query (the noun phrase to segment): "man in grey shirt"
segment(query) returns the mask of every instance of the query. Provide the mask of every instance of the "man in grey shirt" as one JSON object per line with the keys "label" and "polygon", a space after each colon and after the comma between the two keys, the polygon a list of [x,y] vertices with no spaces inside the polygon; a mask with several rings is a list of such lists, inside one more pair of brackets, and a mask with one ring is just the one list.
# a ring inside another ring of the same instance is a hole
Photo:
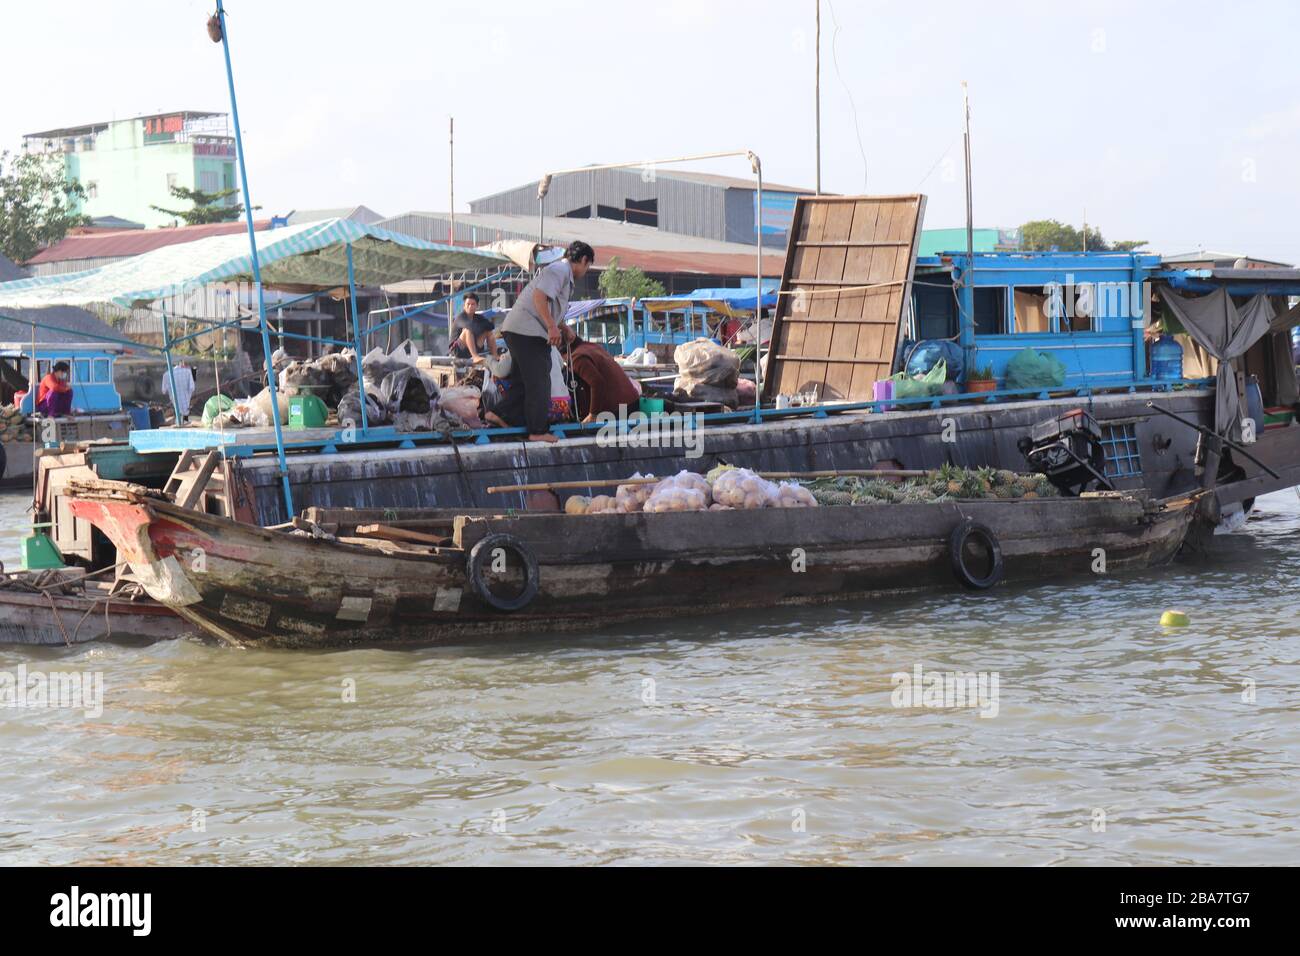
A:
{"label": "man in grey shirt", "polygon": [[529,441],[552,442],[558,439],[547,430],[550,404],[551,346],[558,346],[561,340],[560,328],[576,281],[586,275],[594,260],[594,250],[587,243],[576,240],[568,246],[563,258],[542,268],[523,290],[501,326],[502,333],[511,355],[513,387],[522,387],[525,418]]}

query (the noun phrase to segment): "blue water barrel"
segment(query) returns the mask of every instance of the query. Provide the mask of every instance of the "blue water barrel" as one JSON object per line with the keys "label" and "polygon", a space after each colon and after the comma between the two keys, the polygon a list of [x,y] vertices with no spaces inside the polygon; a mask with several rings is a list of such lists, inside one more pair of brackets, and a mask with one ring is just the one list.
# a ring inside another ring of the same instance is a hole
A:
{"label": "blue water barrel", "polygon": [[1154,379],[1165,380],[1181,380],[1183,376],[1182,371],[1183,349],[1170,334],[1163,334],[1151,345],[1151,374]]}

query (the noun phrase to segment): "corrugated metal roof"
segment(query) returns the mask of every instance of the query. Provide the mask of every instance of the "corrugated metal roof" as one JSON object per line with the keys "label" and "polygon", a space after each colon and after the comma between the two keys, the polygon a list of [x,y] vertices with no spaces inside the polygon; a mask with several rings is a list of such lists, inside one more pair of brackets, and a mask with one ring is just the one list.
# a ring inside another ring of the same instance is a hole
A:
{"label": "corrugated metal roof", "polygon": [[[84,235],[71,235],[39,252],[26,264],[31,265],[75,259],[97,259],[130,257],[172,245],[210,237],[244,232],[248,226],[243,220],[234,222],[152,229],[135,229]],[[269,226],[270,220],[259,220],[254,222],[255,230],[264,230]]]}
{"label": "corrugated metal roof", "polygon": [[[746,178],[691,171],[656,168],[655,176],[659,177],[683,180],[726,188],[755,189],[757,184],[754,177]],[[809,187],[784,185],[765,181],[763,185],[764,191],[788,192],[813,195],[814,190]],[[834,195],[829,192],[822,195]]]}
{"label": "corrugated metal roof", "polygon": [[38,343],[56,343],[90,345],[104,345],[102,341],[75,334],[81,332],[108,338],[121,339],[123,334],[112,327],[87,310],[75,307],[59,306],[46,308],[26,309],[4,309],[0,315],[26,321],[11,321],[0,317],[0,343],[11,343],[20,347],[24,345],[29,347],[33,340],[33,322],[39,326],[35,331],[35,338]]}
{"label": "corrugated metal roof", "polygon": [[306,210],[295,210],[288,215],[287,220],[290,225],[336,218],[347,219],[367,225],[376,224],[385,218],[382,214],[364,205],[354,205],[356,206]]}
{"label": "corrugated metal roof", "polygon": [[[635,265],[648,272],[732,276],[752,276],[756,268],[756,250],[753,246],[667,232],[651,227],[597,219],[579,219],[548,217],[545,223],[545,238],[548,243],[564,245],[578,238],[595,247],[597,268],[604,268],[615,255],[623,267]],[[538,219],[530,216],[496,214],[456,214],[456,243],[482,245],[502,239],[537,240]],[[382,221],[380,226],[434,241],[446,241],[449,215],[442,212],[410,212]],[[784,265],[784,256],[769,249],[764,258],[766,275],[780,276]]]}
{"label": "corrugated metal roof", "polygon": [[[665,166],[655,166],[654,177],[690,182],[722,188],[755,189],[757,184],[754,177],[739,177],[694,171],[673,169]],[[471,205],[525,189],[535,191],[539,180],[534,180],[470,200]],[[813,188],[764,182],[764,191],[787,192],[802,194],[813,194]],[[595,170],[599,172],[609,172],[626,175],[639,176],[641,171],[640,166],[613,170]],[[556,181],[564,178],[590,175],[586,170],[579,170],[558,175]]]}
{"label": "corrugated metal roof", "polygon": [[[548,216],[545,221],[545,240],[560,245],[579,238],[596,247],[603,245],[651,251],[694,253],[741,254],[754,246],[670,232],[650,226],[631,224],[605,219],[588,219]],[[455,215],[457,243],[485,244],[496,240],[517,238],[536,241],[538,234],[538,217],[528,215],[464,213]],[[446,241],[449,213],[412,211],[381,221],[380,226],[435,241]]]}

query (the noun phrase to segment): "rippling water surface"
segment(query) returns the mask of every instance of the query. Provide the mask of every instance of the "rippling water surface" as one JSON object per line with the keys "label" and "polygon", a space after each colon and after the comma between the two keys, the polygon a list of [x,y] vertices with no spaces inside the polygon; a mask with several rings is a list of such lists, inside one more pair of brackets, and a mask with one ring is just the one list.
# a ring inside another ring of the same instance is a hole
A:
{"label": "rippling water surface", "polygon": [[[112,643],[49,650],[0,646],[0,670],[98,670],[104,677],[104,713],[0,708],[0,863],[735,863],[1294,864],[1300,862],[1300,641],[1296,596],[1300,579],[1300,501],[1287,491],[1264,499],[1246,530],[1218,540],[1214,553],[1143,574],[973,596],[952,591],[916,599],[659,621],[588,636],[542,636],[484,647],[316,653],[230,650],[188,638],[141,647]],[[984,719],[973,709],[894,708],[891,674],[924,670],[997,672],[998,715]],[[0,559],[14,567],[26,498],[0,497]],[[1161,629],[1161,609],[1187,610],[1191,627]]]}

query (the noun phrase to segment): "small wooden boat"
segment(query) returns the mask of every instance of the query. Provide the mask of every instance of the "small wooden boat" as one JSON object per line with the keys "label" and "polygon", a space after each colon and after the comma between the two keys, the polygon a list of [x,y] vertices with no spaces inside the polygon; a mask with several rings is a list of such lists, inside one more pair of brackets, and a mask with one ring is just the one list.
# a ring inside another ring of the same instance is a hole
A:
{"label": "small wooden boat", "polygon": [[157,640],[173,638],[193,629],[169,608],[138,591],[115,588],[112,583],[77,577],[66,572],[20,572],[0,576],[0,644],[51,645],[63,646],[113,638],[140,640]]}
{"label": "small wooden boat", "polygon": [[85,481],[70,486],[72,512],[104,531],[150,595],[209,633],[231,643],[298,647],[449,642],[526,631],[588,628],[621,621],[873,596],[962,583],[972,587],[1098,571],[1099,557],[1107,574],[1164,563],[1179,550],[1195,510],[1195,497],[1159,501],[1118,493],[1087,497],[647,514],[506,514],[456,509],[377,513],[347,509],[310,513],[290,527],[266,529],[179,507],[154,490],[117,482]]}

